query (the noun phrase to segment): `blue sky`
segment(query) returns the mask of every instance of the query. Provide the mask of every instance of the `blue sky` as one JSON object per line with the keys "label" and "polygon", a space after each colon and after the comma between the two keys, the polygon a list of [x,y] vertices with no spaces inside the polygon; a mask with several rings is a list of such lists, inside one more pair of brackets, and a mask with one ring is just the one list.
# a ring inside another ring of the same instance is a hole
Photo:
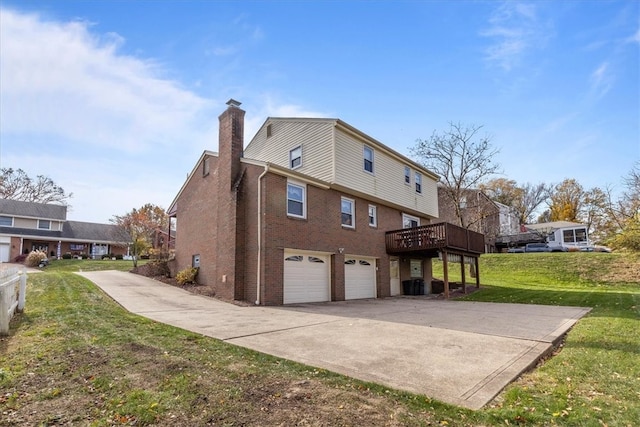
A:
{"label": "blue sky", "polygon": [[45,174],[73,194],[69,219],[102,222],[150,202],[167,208],[204,149],[217,150],[217,118],[229,97],[241,101],[246,113],[245,142],[249,140],[268,116],[338,117],[407,156],[417,139],[448,128],[449,121],[480,125],[500,152],[498,159],[506,177],[521,183],[555,183],[573,177],[586,188],[610,186],[621,189],[621,179],[640,157],[640,1],[251,1],[28,1],[0,0],[0,167],[22,168],[31,175]]}

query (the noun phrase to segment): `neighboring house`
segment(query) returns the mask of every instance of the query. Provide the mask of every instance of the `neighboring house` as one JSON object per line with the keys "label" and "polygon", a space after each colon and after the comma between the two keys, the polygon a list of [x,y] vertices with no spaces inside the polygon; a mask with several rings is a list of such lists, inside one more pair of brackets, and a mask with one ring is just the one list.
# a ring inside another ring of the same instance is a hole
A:
{"label": "neighboring house", "polygon": [[99,258],[106,254],[124,254],[127,250],[127,239],[121,237],[121,232],[115,225],[73,221],[66,220],[67,207],[62,205],[35,203],[4,199],[0,199],[0,262],[7,262],[15,260],[17,256],[28,253],[34,250],[40,250],[46,252],[48,257],[59,258],[66,253],[78,256],[85,255],[95,258]]}
{"label": "neighboring house", "polygon": [[438,176],[339,119],[297,118],[268,118],[243,151],[244,112],[236,101],[230,100],[228,109],[219,116],[219,152],[204,151],[167,211],[176,222],[175,267],[179,270],[193,266],[199,268],[198,283],[214,286],[218,297],[268,305],[384,297],[403,293],[402,281],[424,280],[428,291],[431,278],[431,259],[438,256],[438,252],[467,255],[476,260],[482,249],[482,235],[475,235],[469,251],[468,235],[455,234],[456,227],[432,222],[438,217],[437,186]]}
{"label": "neighboring house", "polygon": [[588,235],[588,227],[583,224],[564,221],[557,221],[553,222],[525,225],[529,231],[536,232],[546,237],[546,241],[552,250],[582,250],[593,247]]}
{"label": "neighboring house", "polygon": [[459,217],[456,213],[456,209],[451,199],[447,196],[446,188],[440,184],[438,187],[438,199],[440,219],[449,223],[460,225],[467,229],[484,234],[485,238],[485,253],[496,252],[496,238],[505,231],[513,229],[515,224],[515,232],[517,232],[517,217],[508,206],[503,205],[492,200],[482,191],[475,189],[469,189],[464,191],[463,196],[460,202],[460,216],[462,219],[462,225]]}
{"label": "neighboring house", "polygon": [[587,225],[565,221],[556,221],[544,223],[530,224],[522,226],[521,232],[508,235],[503,235],[498,238],[498,247],[502,249],[513,247],[522,247],[527,244],[539,242],[548,243],[549,247],[554,251],[581,250],[588,250],[593,248],[591,240],[590,242]]}

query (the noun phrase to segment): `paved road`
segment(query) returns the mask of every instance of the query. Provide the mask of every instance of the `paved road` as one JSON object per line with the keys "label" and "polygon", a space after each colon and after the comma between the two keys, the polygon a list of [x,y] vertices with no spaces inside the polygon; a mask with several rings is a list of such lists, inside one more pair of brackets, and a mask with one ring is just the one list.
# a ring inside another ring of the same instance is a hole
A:
{"label": "paved road", "polygon": [[150,279],[124,272],[103,271],[78,273],[95,283],[127,310],[148,318],[248,348],[398,389],[426,395],[445,402],[473,409],[479,409],[494,398],[507,384],[536,363],[578,320],[589,312],[589,308],[450,301],[409,298],[394,298],[274,307],[241,307],[191,293]]}

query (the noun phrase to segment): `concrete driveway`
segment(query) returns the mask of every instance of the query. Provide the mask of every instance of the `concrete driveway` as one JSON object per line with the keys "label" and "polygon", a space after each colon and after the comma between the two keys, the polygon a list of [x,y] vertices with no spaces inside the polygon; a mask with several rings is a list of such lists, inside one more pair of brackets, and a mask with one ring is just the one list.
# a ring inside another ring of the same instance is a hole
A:
{"label": "concrete driveway", "polygon": [[426,395],[438,400],[472,409],[479,409],[494,398],[507,384],[536,363],[578,320],[589,312],[588,308],[450,301],[409,298],[395,298],[299,305],[282,307],[241,307],[198,295],[134,274],[111,271],[77,273],[92,281],[126,309],[145,317],[251,349],[398,389]]}

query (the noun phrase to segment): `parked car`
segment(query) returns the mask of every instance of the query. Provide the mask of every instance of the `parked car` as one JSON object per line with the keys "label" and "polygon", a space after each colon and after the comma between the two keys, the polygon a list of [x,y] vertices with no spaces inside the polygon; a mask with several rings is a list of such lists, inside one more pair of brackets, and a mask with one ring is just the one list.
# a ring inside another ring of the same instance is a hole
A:
{"label": "parked car", "polygon": [[552,252],[552,250],[547,243],[530,243],[525,245],[525,247],[524,251],[527,252]]}
{"label": "parked car", "polygon": [[523,253],[525,252],[524,247],[512,247],[507,250],[507,253]]}

